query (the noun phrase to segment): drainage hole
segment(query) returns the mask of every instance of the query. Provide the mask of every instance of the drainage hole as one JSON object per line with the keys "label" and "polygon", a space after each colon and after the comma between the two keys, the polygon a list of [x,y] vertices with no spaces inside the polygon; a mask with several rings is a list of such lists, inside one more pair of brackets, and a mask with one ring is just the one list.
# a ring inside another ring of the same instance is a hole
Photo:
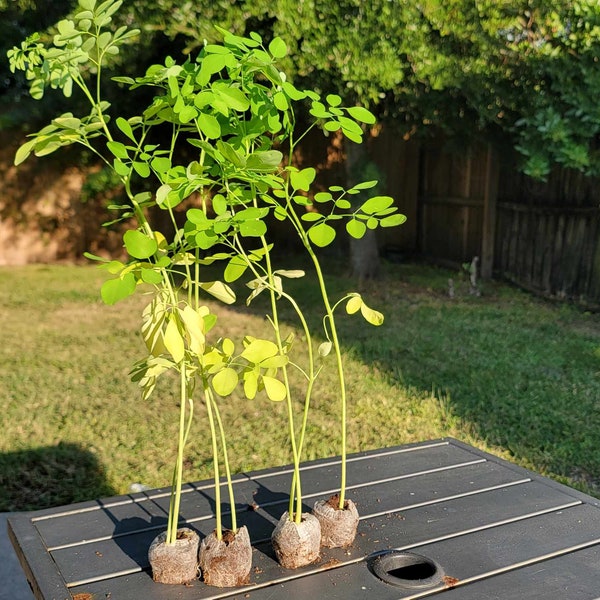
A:
{"label": "drainage hole", "polygon": [[408,552],[394,551],[389,551],[376,556],[368,563],[371,571],[380,579],[386,583],[393,585],[410,588],[416,588],[431,587],[439,584],[443,578],[443,570],[436,562],[426,557]]}
{"label": "drainage hole", "polygon": [[438,568],[433,563],[427,562],[414,562],[416,563],[389,570],[386,571],[390,576],[410,581],[414,581],[427,579],[434,576]]}

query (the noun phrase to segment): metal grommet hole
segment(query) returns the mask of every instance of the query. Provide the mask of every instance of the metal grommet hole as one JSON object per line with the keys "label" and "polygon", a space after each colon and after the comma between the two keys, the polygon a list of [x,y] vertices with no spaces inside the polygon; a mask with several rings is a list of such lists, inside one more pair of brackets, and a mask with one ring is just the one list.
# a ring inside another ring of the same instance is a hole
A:
{"label": "metal grommet hole", "polygon": [[394,551],[390,551],[377,556],[369,562],[370,568],[375,575],[388,584],[405,587],[416,588],[427,587],[437,585],[443,581],[443,572],[440,566],[434,561],[428,558],[414,553]]}

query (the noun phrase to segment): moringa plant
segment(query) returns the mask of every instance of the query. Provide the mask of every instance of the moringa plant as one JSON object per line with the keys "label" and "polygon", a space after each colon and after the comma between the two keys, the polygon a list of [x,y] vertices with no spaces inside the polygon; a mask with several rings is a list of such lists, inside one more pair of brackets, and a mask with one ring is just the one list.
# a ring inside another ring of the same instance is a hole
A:
{"label": "moringa plant", "polygon": [[[125,191],[123,201],[111,208],[117,212],[116,220],[132,223],[122,239],[130,260],[105,260],[88,254],[113,276],[102,285],[102,300],[111,305],[141,289],[152,294],[142,316],[142,333],[148,354],[133,366],[132,377],[141,386],[143,398],[149,400],[159,377],[170,371],[178,374],[180,418],[166,542],[176,542],[185,446],[188,442],[196,392],[206,404],[215,474],[217,537],[222,537],[219,477],[223,466],[227,481],[234,534],[237,528],[226,440],[227,425],[222,422],[218,405],[238,389],[250,400],[262,391],[270,400],[286,402],[294,470],[288,512],[290,520],[299,524],[303,516],[300,465],[313,387],[328,355],[333,355],[339,383],[342,470],[339,507],[344,508],[346,483],[346,391],[341,347],[334,314],[341,305],[349,313],[361,313],[368,322],[379,326],[384,316],[368,307],[357,292],[333,302],[329,296],[317,249],[330,245],[338,234],[337,223],[344,223],[347,234],[360,239],[368,230],[399,225],[405,220],[389,196],[373,196],[357,207],[349,200],[376,186],[376,181],[361,182],[347,189],[337,185],[315,191],[316,169],[297,169],[293,164],[294,153],[308,131],[318,126],[327,132],[340,131],[351,143],[362,143],[364,126],[375,123],[373,115],[363,107],[344,107],[340,97],[297,88],[276,65],[288,53],[284,41],[277,37],[267,43],[255,32],[244,38],[218,28],[224,42],[204,45],[197,57],[178,62],[171,56],[149,67],[143,76],[112,78],[124,87],[149,91],[154,95],[137,115],[123,115],[105,99],[105,64],[125,43],[130,43],[140,32],[124,27],[111,30],[111,18],[121,5],[121,0],[79,0],[79,11],[70,19],[60,21],[52,44],[45,46],[35,34],[9,52],[11,68],[25,71],[33,98],[41,98],[48,87],[61,90],[68,97],[77,90],[89,101],[88,114],[64,113],[35,134],[17,150],[16,165],[32,154],[44,156],[70,144],[79,144],[95,154],[119,179]],[[323,342],[317,346],[302,309],[284,284],[285,279],[303,277],[304,271],[278,269],[271,227],[277,220],[299,239],[314,268],[323,305]],[[229,305],[237,301],[231,283],[246,280],[249,305],[261,292],[269,296],[271,339],[249,333],[239,342],[226,338],[211,342],[208,336],[218,317],[205,301],[207,294]],[[295,341],[282,335],[279,304],[287,301],[296,314],[305,342],[305,364],[296,358]],[[305,381],[300,416],[290,386],[289,369],[299,369]],[[167,215],[171,227],[161,231],[154,221],[157,210]],[[298,132],[298,111],[308,111],[309,125]],[[221,278],[209,276],[220,266]]]}

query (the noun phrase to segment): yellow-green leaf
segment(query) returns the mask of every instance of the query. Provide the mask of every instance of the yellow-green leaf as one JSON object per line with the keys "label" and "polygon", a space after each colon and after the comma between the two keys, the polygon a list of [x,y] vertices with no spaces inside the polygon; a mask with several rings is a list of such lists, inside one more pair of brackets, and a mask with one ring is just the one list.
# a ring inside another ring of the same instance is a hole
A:
{"label": "yellow-green leaf", "polygon": [[361,309],[363,303],[362,299],[360,295],[353,295],[348,301],[346,305],[346,312],[349,314],[353,314],[357,312]]}
{"label": "yellow-green leaf", "polygon": [[184,308],[179,310],[181,316],[185,326],[189,339],[189,349],[197,355],[201,355],[204,351],[205,337],[203,329],[204,325],[204,318],[190,306],[186,305]]}
{"label": "yellow-green leaf", "polygon": [[373,309],[369,308],[366,304],[362,303],[360,308],[362,316],[364,317],[366,321],[375,326],[380,326],[384,321],[384,317],[382,313]]}
{"label": "yellow-green leaf", "polygon": [[281,401],[285,400],[287,394],[285,385],[282,382],[275,378],[266,376],[262,376],[262,381],[264,385],[265,390],[269,399],[273,401]]}
{"label": "yellow-green leaf", "polygon": [[176,363],[178,363],[182,361],[184,357],[185,351],[184,341],[180,333],[176,322],[174,319],[170,319],[167,325],[164,336],[164,343],[167,350],[171,355]]}
{"label": "yellow-green leaf", "polygon": [[258,384],[258,379],[257,375],[254,370],[248,371],[244,374],[244,393],[247,398],[251,400],[255,398],[257,392]]}
{"label": "yellow-green leaf", "polygon": [[232,304],[235,302],[236,298],[235,294],[231,288],[222,282],[218,281],[212,282],[200,282],[199,287],[219,300],[227,304]]}
{"label": "yellow-green leaf", "polygon": [[268,358],[275,356],[278,352],[278,348],[276,344],[268,340],[257,339],[253,339],[245,348],[241,355],[243,358],[254,364],[260,363]]}
{"label": "yellow-green leaf", "polygon": [[212,379],[212,384],[214,389],[217,394],[224,397],[230,395],[236,387],[238,383],[238,373],[232,368],[228,367],[218,372]]}

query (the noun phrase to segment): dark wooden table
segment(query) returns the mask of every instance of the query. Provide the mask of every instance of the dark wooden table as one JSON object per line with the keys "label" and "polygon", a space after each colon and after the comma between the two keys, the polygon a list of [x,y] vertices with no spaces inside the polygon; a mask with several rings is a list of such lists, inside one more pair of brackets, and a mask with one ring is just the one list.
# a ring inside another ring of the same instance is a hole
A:
{"label": "dark wooden table", "polygon": [[[349,482],[348,496],[354,499],[362,515],[357,538],[351,548],[323,550],[320,562],[297,571],[284,570],[276,563],[268,540],[278,517],[286,510],[291,471],[286,467],[236,476],[235,485],[239,521],[249,527],[254,549],[251,585],[238,590],[211,588],[199,581],[189,586],[166,586],[152,582],[145,553],[153,537],[165,527],[169,494],[165,489],[23,514],[8,520],[9,533],[36,598],[43,600],[177,600],[236,597],[255,600],[281,598],[339,599],[370,598],[377,600],[420,598],[441,592],[459,600],[596,600],[600,598],[600,501],[449,438],[416,445],[382,449],[350,456],[348,468]],[[186,486],[181,509],[183,519],[203,536],[214,529],[214,493],[209,481]],[[329,459],[303,465],[303,486],[307,506],[335,491],[339,477],[339,459]]]}

